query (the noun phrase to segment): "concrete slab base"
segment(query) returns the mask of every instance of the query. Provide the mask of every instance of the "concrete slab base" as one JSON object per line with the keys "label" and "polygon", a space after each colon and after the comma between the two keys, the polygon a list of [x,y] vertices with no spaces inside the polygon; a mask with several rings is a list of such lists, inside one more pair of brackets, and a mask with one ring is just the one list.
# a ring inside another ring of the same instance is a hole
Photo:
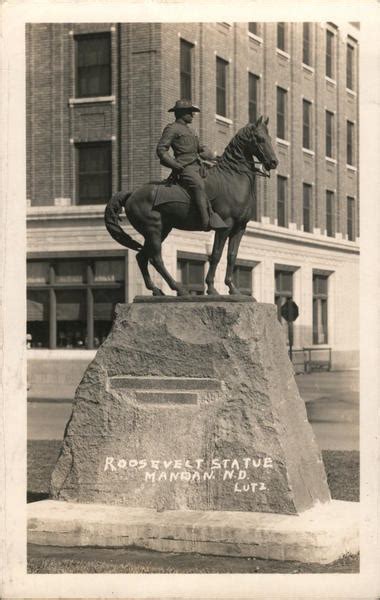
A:
{"label": "concrete slab base", "polygon": [[62,501],[45,500],[28,504],[28,542],[41,545],[68,546],[126,547],[132,545],[163,552],[186,552],[225,556],[251,557],[312,563],[328,564],[348,553],[356,553],[359,549],[359,503],[338,501],[333,501],[313,507],[300,515],[282,515],[273,513],[212,511],[186,511],[182,510],[158,512],[151,509],[99,504],[82,504]]}

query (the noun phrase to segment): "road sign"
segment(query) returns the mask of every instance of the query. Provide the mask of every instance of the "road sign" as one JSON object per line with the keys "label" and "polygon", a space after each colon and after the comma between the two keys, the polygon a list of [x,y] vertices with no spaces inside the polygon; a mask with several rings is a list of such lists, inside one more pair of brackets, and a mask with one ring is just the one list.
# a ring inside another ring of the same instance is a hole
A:
{"label": "road sign", "polygon": [[289,322],[293,322],[294,321],[298,318],[299,314],[299,310],[298,305],[293,301],[294,300],[288,299],[281,308],[281,314],[284,319]]}

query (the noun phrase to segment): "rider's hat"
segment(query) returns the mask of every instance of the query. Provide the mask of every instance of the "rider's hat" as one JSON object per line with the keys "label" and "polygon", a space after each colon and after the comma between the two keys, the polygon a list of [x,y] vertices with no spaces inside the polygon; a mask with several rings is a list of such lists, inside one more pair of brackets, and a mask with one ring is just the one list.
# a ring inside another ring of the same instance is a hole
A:
{"label": "rider's hat", "polygon": [[181,100],[177,100],[174,106],[167,111],[170,112],[175,112],[181,110],[187,110],[195,112],[200,112],[200,108],[192,104],[191,100],[187,99],[179,99]]}

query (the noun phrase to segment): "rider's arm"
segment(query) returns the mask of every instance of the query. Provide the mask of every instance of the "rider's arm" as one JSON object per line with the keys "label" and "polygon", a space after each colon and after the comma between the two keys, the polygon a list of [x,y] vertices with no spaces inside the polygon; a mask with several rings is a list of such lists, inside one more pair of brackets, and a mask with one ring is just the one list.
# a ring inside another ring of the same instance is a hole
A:
{"label": "rider's arm", "polygon": [[209,149],[206,145],[199,142],[198,147],[198,153],[201,158],[205,160],[209,160],[210,161],[215,160],[215,155],[217,154]]}
{"label": "rider's arm", "polygon": [[173,125],[169,123],[165,128],[159,141],[157,146],[156,151],[162,165],[175,170],[182,170],[182,165],[175,160],[169,153],[169,150],[172,144],[173,139],[175,135],[175,131]]}

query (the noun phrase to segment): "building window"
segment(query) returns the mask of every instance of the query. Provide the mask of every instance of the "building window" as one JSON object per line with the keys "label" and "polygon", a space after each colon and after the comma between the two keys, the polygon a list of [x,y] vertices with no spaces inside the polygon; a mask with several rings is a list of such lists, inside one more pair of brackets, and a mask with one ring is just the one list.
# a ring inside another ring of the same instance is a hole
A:
{"label": "building window", "polygon": [[303,104],[303,148],[308,149],[312,149],[311,138],[311,129],[312,131],[311,122],[311,110],[312,104],[310,101],[303,99],[302,106]]}
{"label": "building window", "polygon": [[252,73],[248,73],[249,80],[248,84],[249,88],[249,123],[255,123],[258,117],[258,99],[259,81],[259,77]]}
{"label": "building window", "polygon": [[111,146],[111,142],[98,142],[94,143],[83,143],[76,145],[77,159],[77,204],[83,205],[94,204],[103,204],[107,202],[111,195],[112,191],[112,175]]}
{"label": "building window", "polygon": [[277,314],[279,321],[285,323],[285,321],[281,315],[281,308],[285,303],[288,299],[292,299],[293,295],[293,271],[289,270],[275,269],[275,303],[277,307]]}
{"label": "building window", "polygon": [[286,119],[286,107],[287,91],[281,87],[277,87],[277,137],[281,139],[286,139],[286,130],[287,126]]}
{"label": "building window", "polygon": [[277,176],[277,222],[278,226],[287,227],[287,178],[282,176]]}
{"label": "building window", "polygon": [[326,189],[326,234],[330,237],[334,237],[335,233],[334,216],[334,204],[335,206],[334,197],[334,192]]}
{"label": "building window", "polygon": [[326,42],[325,65],[325,72],[326,76],[332,79],[334,78],[334,34],[330,30],[326,30]]}
{"label": "building window", "polygon": [[256,22],[249,22],[248,25],[248,31],[253,34],[257,36],[259,35],[259,24]]}
{"label": "building window", "polygon": [[311,65],[311,23],[305,22],[303,24],[303,52],[302,50],[303,63],[307,65]]}
{"label": "building window", "polygon": [[110,33],[100,33],[98,34],[79,35],[75,37],[76,49],[76,93],[77,97],[90,97],[107,96],[111,94],[111,42]]}
{"label": "building window", "polygon": [[328,276],[313,273],[313,344],[328,344]]}
{"label": "building window", "polygon": [[191,99],[192,97],[192,55],[193,45],[186,41],[181,39],[180,42],[180,98]]}
{"label": "building window", "polygon": [[312,185],[305,183],[303,183],[303,230],[306,232],[312,232]]}
{"label": "building window", "polygon": [[346,146],[347,164],[350,165],[354,165],[354,123],[347,121],[346,126],[347,126],[346,131]]}
{"label": "building window", "polygon": [[177,275],[179,280],[186,288],[189,293],[193,295],[203,295],[204,293],[205,264],[206,260],[202,258],[191,258],[181,257],[177,259]]}
{"label": "building window", "polygon": [[351,44],[347,44],[346,51],[346,87],[351,90],[354,90],[354,48]]}
{"label": "building window", "polygon": [[325,140],[325,151],[326,157],[333,158],[334,154],[334,115],[331,111],[326,111],[326,117]]}
{"label": "building window", "polygon": [[237,262],[234,268],[232,280],[234,284],[239,290],[241,294],[252,296],[252,279],[253,267],[237,261]]}
{"label": "building window", "polygon": [[31,336],[31,346],[38,348],[96,348],[105,340],[111,327],[115,303],[125,302],[125,258],[89,258],[29,260],[27,266],[27,331]]}
{"label": "building window", "polygon": [[227,80],[228,62],[218,57],[216,59],[216,114],[222,116],[227,117]]}
{"label": "building window", "polygon": [[355,241],[356,237],[355,232],[355,198],[348,196],[347,199],[347,236],[349,241]]}
{"label": "building window", "polygon": [[277,25],[277,48],[283,51],[286,51],[286,24],[283,22],[278,22]]}

